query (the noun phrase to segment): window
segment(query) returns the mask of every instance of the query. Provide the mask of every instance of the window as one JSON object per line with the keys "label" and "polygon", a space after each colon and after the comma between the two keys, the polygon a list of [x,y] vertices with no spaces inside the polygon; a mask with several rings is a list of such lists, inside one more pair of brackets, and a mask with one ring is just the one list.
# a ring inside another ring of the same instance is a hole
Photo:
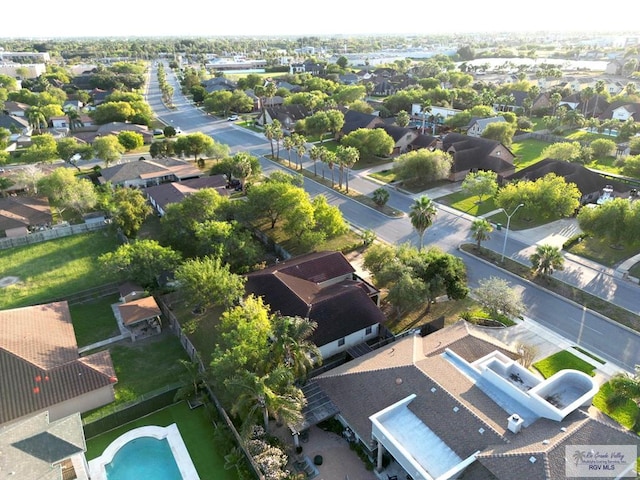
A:
{"label": "window", "polygon": [[345,343],[345,338],[342,338],[338,340],[338,346],[343,346]]}
{"label": "window", "polygon": [[365,333],[367,335],[371,334],[372,332],[372,327],[370,326],[366,328]]}

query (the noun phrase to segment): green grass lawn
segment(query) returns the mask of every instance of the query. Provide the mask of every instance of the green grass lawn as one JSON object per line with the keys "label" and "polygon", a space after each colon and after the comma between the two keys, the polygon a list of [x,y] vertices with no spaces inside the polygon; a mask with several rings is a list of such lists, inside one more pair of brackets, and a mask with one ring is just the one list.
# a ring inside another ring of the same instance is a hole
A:
{"label": "green grass lawn", "polygon": [[595,375],[594,371],[595,367],[591,364],[585,361],[566,350],[563,350],[533,364],[533,366],[542,374],[544,378],[548,378],[562,369],[574,369],[585,373],[591,376]]}
{"label": "green grass lawn", "polygon": [[631,429],[638,412],[638,406],[634,401],[630,400],[617,408],[610,410],[607,405],[606,399],[611,390],[610,384],[607,382],[602,385],[593,400],[593,405],[601,411],[609,416],[620,424],[627,428]]}
{"label": "green grass lawn", "polygon": [[[224,463],[225,447],[220,445],[216,440],[216,428],[212,423],[204,406],[191,411],[185,402],[180,402],[129,423],[118,428],[87,440],[87,449],[86,456],[87,460],[91,460],[101,455],[108,445],[121,435],[133,429],[151,425],[164,427],[176,423],[199,476],[203,480],[234,480],[238,478],[234,470],[224,470]],[[232,445],[225,449],[230,450]]]}
{"label": "green grass lawn", "polygon": [[516,167],[516,171],[520,170],[537,162],[543,159],[541,154],[543,149],[549,145],[549,143],[540,140],[530,139],[525,140],[513,143],[510,149],[516,156],[514,163]]}
{"label": "green grass lawn", "polygon": [[640,262],[632,266],[629,271],[629,275],[638,278],[640,278]]}
{"label": "green grass lawn", "polygon": [[104,297],[88,302],[70,305],[70,311],[78,346],[82,347],[105,339],[120,334],[111,305],[119,301],[118,294]]}
{"label": "green grass lawn", "polygon": [[114,279],[98,271],[97,258],[103,253],[115,250],[118,246],[115,236],[108,229],[91,233],[70,236],[36,244],[4,250],[0,250],[0,277],[15,276],[21,279],[19,283],[0,289],[0,309],[20,307],[51,300],[114,281]]}
{"label": "green grass lawn", "polygon": [[612,248],[607,240],[598,238],[588,237],[581,242],[577,243],[567,250],[568,252],[597,262],[603,265],[610,267],[614,266],[627,259],[639,253],[640,253],[640,241],[633,245],[622,248]]}
{"label": "green grass lawn", "polygon": [[392,169],[386,169],[381,171],[368,174],[368,176],[385,183],[391,183],[395,181],[395,174]]}
{"label": "green grass lawn", "polygon": [[125,403],[132,401],[145,394],[169,385],[179,383],[184,375],[185,371],[183,366],[179,363],[179,359],[189,360],[178,338],[171,333],[166,332],[162,334],[135,342],[124,340],[110,347],[111,356],[118,382],[115,386],[115,401],[101,408],[91,411],[82,417],[90,421],[103,416]]}
{"label": "green grass lawn", "polygon": [[497,209],[493,198],[484,198],[482,203],[477,203],[479,197],[475,196],[471,196],[461,191],[437,198],[437,201],[445,204],[451,207],[469,214],[476,216],[484,215]]}

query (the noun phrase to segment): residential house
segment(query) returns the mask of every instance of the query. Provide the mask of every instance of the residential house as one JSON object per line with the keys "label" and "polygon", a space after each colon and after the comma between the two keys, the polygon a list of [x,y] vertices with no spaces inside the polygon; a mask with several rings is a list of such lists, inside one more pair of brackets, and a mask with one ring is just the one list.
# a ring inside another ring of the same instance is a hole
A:
{"label": "residential house", "polygon": [[6,114],[0,114],[0,127],[10,131],[9,140],[15,142],[26,144],[29,144],[31,140],[32,128],[28,121],[25,117]]}
{"label": "residential house", "polygon": [[436,137],[428,134],[424,134],[420,133],[412,142],[408,147],[409,150],[418,150],[422,148],[426,148],[432,151],[437,147],[439,139]]}
{"label": "residential house", "polygon": [[118,122],[111,122],[99,126],[96,132],[96,137],[101,137],[109,135],[117,135],[121,132],[126,131],[132,131],[141,135],[145,144],[150,144],[154,138],[153,132],[145,125],[141,125],[132,123]]}
{"label": "residential house", "polygon": [[103,184],[110,183],[114,186],[119,185],[119,186],[143,188],[164,183],[180,181],[201,177],[205,174],[202,171],[185,161],[173,158],[156,158],[151,160],[142,160],[124,163],[101,169],[98,179],[99,183]]}
{"label": "residential house", "polygon": [[[261,125],[266,125],[270,124],[275,120],[279,121],[284,131],[292,132],[295,128],[295,124],[300,120],[304,119],[312,113],[305,106],[298,104],[292,104],[290,105],[266,106],[265,109],[264,115],[260,115],[256,121]],[[267,103],[269,99],[264,102]]]}
{"label": "residential house", "polygon": [[449,133],[438,143],[438,148],[451,154],[453,158],[453,163],[449,179],[454,182],[463,180],[470,171],[486,170],[495,172],[500,176],[509,176],[515,172],[514,161],[515,156],[508,148],[498,141],[464,135],[456,133]]}
{"label": "residential house", "polygon": [[609,62],[608,62],[605,68],[605,73],[609,75],[621,75],[623,70],[624,64],[624,62],[620,60],[616,59],[613,60]]}
{"label": "residential house", "polygon": [[293,63],[290,65],[289,72],[290,74],[301,73],[308,73],[314,76],[322,76],[326,70],[325,65],[315,62],[311,60],[306,60],[301,63]]}
{"label": "residential house", "polygon": [[91,99],[91,103],[94,108],[105,102],[107,98],[113,91],[108,91],[98,88],[94,88],[89,92]]}
{"label": "residential house", "polygon": [[38,413],[48,411],[50,420],[55,421],[77,412],[83,413],[114,401],[114,385],[117,381],[109,352],[106,350],[80,357],[68,304],[64,301],[0,311],[0,392],[0,425],[16,422]]}
{"label": "residential house", "polygon": [[565,106],[570,109],[579,111],[589,118],[594,117],[599,117],[610,106],[605,96],[595,94],[585,101],[579,92],[564,97],[559,103],[558,106]]}
{"label": "residential house", "polygon": [[317,323],[317,328],[310,339],[317,345],[324,359],[340,354],[344,355],[350,348],[378,339],[383,334],[385,317],[379,307],[379,290],[358,276],[354,268],[341,252],[322,251],[303,255],[248,274],[246,284],[246,293],[261,297],[270,307],[272,312],[279,312],[284,315],[307,318]]}
{"label": "residential house", "polygon": [[344,110],[344,124],[342,129],[337,136],[341,137],[361,128],[374,128],[379,125],[384,125],[385,123],[383,119],[376,115],[368,114],[346,109],[348,110]]}
{"label": "residential house", "polygon": [[88,480],[89,476],[88,464],[85,457],[86,445],[81,417],[78,412],[55,421],[50,421],[48,412],[42,412],[10,425],[0,428],[0,472],[9,477],[24,480],[50,480],[67,479]]}
{"label": "residential house", "polygon": [[360,80],[358,76],[356,74],[350,73],[346,73],[348,74],[342,74],[338,75],[338,79],[341,84],[346,85],[355,85],[359,84]]}
{"label": "residential house", "polygon": [[227,187],[229,182],[224,175],[215,175],[189,179],[179,182],[173,182],[156,185],[145,188],[144,192],[148,200],[159,216],[164,216],[167,205],[180,202],[187,196],[195,192],[204,188],[210,188],[214,189],[220,194],[226,196],[230,194],[231,190]]}
{"label": "residential house", "polygon": [[26,112],[30,107],[30,105],[19,102],[9,101],[4,102],[3,111],[4,114],[19,117],[26,117]]}
{"label": "residential house", "polygon": [[392,153],[394,155],[402,154],[408,151],[410,146],[420,134],[416,129],[405,127],[401,127],[394,125],[381,124],[374,127],[383,129],[388,135],[392,137],[395,143]]}
{"label": "residential house", "polygon": [[[70,129],[69,118],[66,114],[61,116],[55,116],[50,118],[50,122],[51,128],[56,129]],[[94,125],[93,120],[90,116],[85,114],[80,114],[78,119],[82,124],[81,128],[91,127]]]}
{"label": "residential house", "polygon": [[622,122],[631,119],[636,122],[640,121],[640,103],[632,103],[625,101],[620,101],[610,104],[609,106],[599,117],[600,120],[607,120],[611,119],[618,120]]}
{"label": "residential house", "polygon": [[211,93],[219,91],[227,91],[232,92],[237,89],[237,84],[226,78],[222,77],[215,77],[204,81],[200,84],[206,89],[207,93]]}
{"label": "residential house", "polygon": [[527,180],[534,181],[551,173],[555,174],[564,178],[567,183],[574,183],[582,194],[581,200],[581,204],[591,203],[596,202],[605,187],[610,186],[618,195],[628,197],[630,186],[627,184],[607,178],[579,164],[565,161],[546,158],[520,170],[503,179],[508,182],[519,180]]}
{"label": "residential house", "polygon": [[466,131],[466,135],[473,137],[481,137],[488,124],[497,123],[502,123],[507,122],[503,116],[497,116],[493,117],[485,118],[473,117],[467,126],[462,129]]}
{"label": "residential house", "polygon": [[[567,449],[579,445],[626,445],[634,452],[629,468],[635,468],[635,450],[640,444],[640,437],[627,430],[589,414],[587,410],[599,388],[593,378],[577,370],[563,370],[545,380],[516,363],[517,353],[488,335],[480,328],[461,320],[455,324],[423,337],[417,334],[407,336],[314,377],[305,387],[324,399],[323,403],[309,401],[303,422],[292,429],[295,436],[304,429],[332,415],[342,423],[349,438],[359,444],[375,462],[378,475],[385,478],[410,478],[414,480],[431,480],[435,478],[552,480],[563,478],[573,457],[568,458]],[[383,460],[388,456],[392,459],[387,466]]]}
{"label": "residential house", "polygon": [[30,231],[51,225],[52,219],[52,215],[48,199],[44,197],[18,196],[8,196],[10,197],[0,198],[0,235],[7,237],[18,237],[28,235]]}
{"label": "residential house", "polygon": [[67,111],[67,109],[72,109],[79,112],[84,106],[83,102],[79,101],[81,100],[76,100],[71,99],[64,101],[63,107],[63,111]]}

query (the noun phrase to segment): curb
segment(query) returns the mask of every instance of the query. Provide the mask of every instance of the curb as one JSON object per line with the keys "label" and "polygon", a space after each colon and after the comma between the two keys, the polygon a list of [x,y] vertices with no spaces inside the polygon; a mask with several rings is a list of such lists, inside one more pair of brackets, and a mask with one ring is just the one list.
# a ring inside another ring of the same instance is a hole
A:
{"label": "curb", "polygon": [[[527,279],[526,279],[484,259],[467,252],[461,248],[460,244],[457,250],[468,256],[472,257],[486,264],[497,268],[511,277],[519,280],[534,288],[554,296],[559,299],[567,302],[579,308],[583,308],[591,314],[598,317],[614,326],[623,328],[632,335],[640,335],[638,332],[625,325],[621,324],[610,319],[609,318],[574,301],[536,284]],[[630,371],[623,367],[607,360],[608,362],[618,366],[621,370]],[[607,356],[601,353],[600,352],[597,356]],[[529,319],[534,323],[538,324],[535,320]],[[568,339],[557,334],[562,338],[568,341]]]}

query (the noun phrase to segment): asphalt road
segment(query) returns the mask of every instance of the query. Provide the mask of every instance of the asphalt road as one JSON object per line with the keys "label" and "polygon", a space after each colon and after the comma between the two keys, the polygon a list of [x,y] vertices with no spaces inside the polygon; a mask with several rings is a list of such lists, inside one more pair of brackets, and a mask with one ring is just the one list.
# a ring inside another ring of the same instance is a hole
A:
{"label": "asphalt road", "polygon": [[[439,208],[437,219],[425,234],[424,243],[435,245],[463,259],[467,267],[470,288],[477,287],[480,280],[491,277],[506,278],[514,288],[521,291],[527,310],[527,317],[601,357],[631,372],[640,361],[640,335],[572,302],[557,296],[503,270],[458,250],[459,244],[469,240],[470,220],[461,214],[452,213],[447,209]],[[181,93],[177,81],[167,68],[169,82],[173,82],[175,109],[169,111],[162,102],[155,71],[151,71],[148,101],[152,108],[163,122],[179,127],[186,133],[200,131],[209,135],[217,141],[228,144],[233,152],[247,150],[260,157],[265,172],[283,168],[263,157],[270,149],[264,137],[220,119],[208,115],[195,108]],[[392,218],[306,178],[304,186],[311,196],[323,193],[332,205],[337,205],[347,221],[360,228],[374,230],[380,239],[393,244],[408,242],[418,246],[419,239],[407,217]],[[640,302],[640,288],[615,279],[586,272],[583,266],[569,262],[567,270],[574,277],[584,276],[592,279],[582,288],[637,313]],[[389,205],[406,213],[415,199],[390,188]],[[352,189],[367,194],[380,186],[352,172],[349,182]],[[496,251],[502,251],[503,232],[495,232],[485,245]],[[506,255],[512,256],[529,245],[509,237]],[[311,169],[308,158],[305,166]]]}

